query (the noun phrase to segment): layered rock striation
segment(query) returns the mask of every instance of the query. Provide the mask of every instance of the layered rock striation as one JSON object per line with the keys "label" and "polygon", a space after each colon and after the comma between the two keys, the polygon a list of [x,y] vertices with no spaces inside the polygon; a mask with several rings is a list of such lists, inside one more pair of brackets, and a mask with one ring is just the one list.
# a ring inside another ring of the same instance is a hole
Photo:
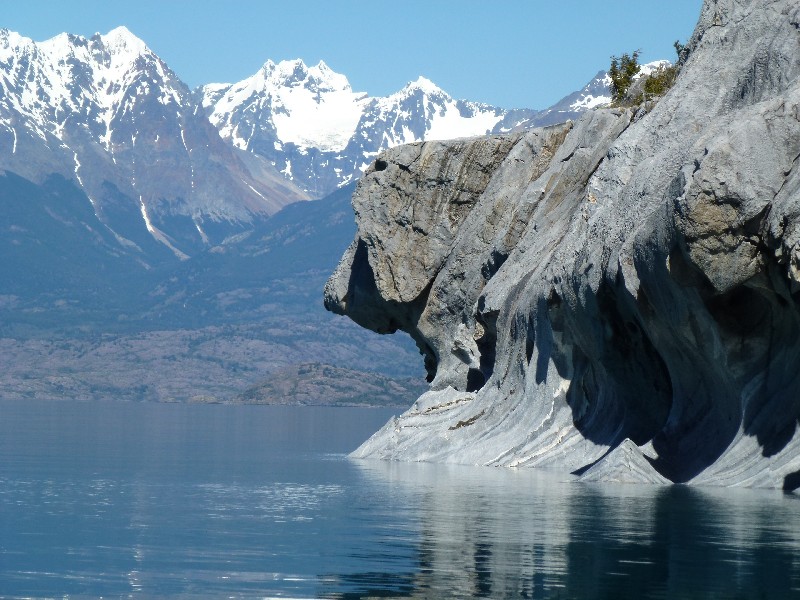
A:
{"label": "layered rock striation", "polygon": [[800,145],[800,8],[792,1],[706,0],[676,86],[652,108],[591,110],[575,122],[515,134],[408,145],[385,151],[366,173],[353,196],[358,234],[325,288],[326,307],[378,332],[408,331],[423,353],[431,388],[407,412],[386,425],[354,453],[361,457],[554,468],[595,480],[668,482],[796,488],[800,483]]}

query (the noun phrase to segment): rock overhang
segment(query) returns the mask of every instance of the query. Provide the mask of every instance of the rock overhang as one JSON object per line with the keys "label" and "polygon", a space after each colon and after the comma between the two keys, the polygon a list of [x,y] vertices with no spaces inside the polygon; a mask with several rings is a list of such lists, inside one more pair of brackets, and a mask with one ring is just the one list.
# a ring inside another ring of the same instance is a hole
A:
{"label": "rock overhang", "polygon": [[[593,110],[574,123],[515,134],[398,147],[383,154],[365,176],[353,197],[359,227],[356,239],[326,288],[326,306],[378,331],[407,330],[425,354],[431,385],[427,404],[449,406],[434,419],[410,411],[365,444],[358,454],[388,458],[550,467],[597,478],[791,488],[800,467],[800,314],[797,294],[800,218],[800,78],[798,10],[790,1],[760,2],[706,1],[677,85],[651,111]],[[452,394],[470,394],[470,402],[452,403]]]}

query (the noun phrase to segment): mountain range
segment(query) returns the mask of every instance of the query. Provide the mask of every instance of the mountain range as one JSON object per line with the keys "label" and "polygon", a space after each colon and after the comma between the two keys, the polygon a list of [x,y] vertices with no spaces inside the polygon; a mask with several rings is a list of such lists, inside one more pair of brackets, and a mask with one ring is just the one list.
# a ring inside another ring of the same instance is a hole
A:
{"label": "mountain range", "polygon": [[192,91],[145,43],[122,26],[107,33],[89,38],[65,33],[39,43],[9,30],[0,30],[0,168],[39,184],[55,174],[74,182],[88,197],[101,229],[110,235],[117,250],[153,264],[172,257],[183,259],[240,232],[294,201],[323,197],[357,178],[381,150],[403,143],[505,132],[570,119],[608,98],[608,80],[602,72],[583,89],[542,112],[528,108],[506,109],[455,99],[423,77],[384,98],[353,91],[346,77],[333,71],[323,62],[309,68],[300,60],[267,63],[253,76],[234,84],[207,84]]}
{"label": "mountain range", "polygon": [[[566,120],[609,100],[609,79],[602,71],[587,85],[546,110],[506,109],[453,98],[422,76],[386,98],[353,91],[346,78],[323,63],[309,67],[301,61],[266,62],[256,74],[236,84],[208,84],[192,90],[147,45],[124,27],[88,38],[65,33],[40,43],[8,30],[0,30],[0,297],[0,339],[6,346],[5,395],[57,395],[59,389],[78,394],[123,393],[122,388],[101,383],[103,370],[130,389],[124,364],[97,367],[98,379],[79,384],[87,340],[107,361],[124,360],[118,346],[159,347],[158,353],[182,365],[203,365],[194,370],[150,368],[164,380],[179,373],[181,384],[160,392],[154,382],[141,397],[164,399],[204,396],[201,385],[187,384],[184,376],[227,378],[195,354],[206,337],[257,338],[275,350],[275,368],[303,362],[323,364],[346,354],[350,365],[361,359],[385,374],[407,377],[420,367],[409,342],[382,342],[380,352],[355,327],[344,332],[320,310],[321,283],[355,231],[348,199],[355,181],[381,150],[403,143],[504,132]],[[242,385],[257,385],[256,373],[270,370],[262,361],[233,349],[227,364],[236,364]],[[215,387],[211,397],[222,398],[236,386],[231,377],[229,386]],[[56,352],[50,344],[56,339],[80,352]],[[53,371],[62,373],[53,385],[41,383]],[[307,323],[315,323],[317,341],[308,332]]]}

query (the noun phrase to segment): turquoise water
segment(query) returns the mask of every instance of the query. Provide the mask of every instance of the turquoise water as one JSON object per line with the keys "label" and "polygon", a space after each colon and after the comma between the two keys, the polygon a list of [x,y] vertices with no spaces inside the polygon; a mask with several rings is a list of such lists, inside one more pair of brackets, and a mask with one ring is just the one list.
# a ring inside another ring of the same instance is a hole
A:
{"label": "turquoise water", "polygon": [[800,598],[800,497],[772,491],[585,485],[547,474],[502,469],[352,461],[344,455],[387,419],[391,411],[368,409],[94,403],[0,402],[0,597],[360,598],[375,597],[454,598]]}

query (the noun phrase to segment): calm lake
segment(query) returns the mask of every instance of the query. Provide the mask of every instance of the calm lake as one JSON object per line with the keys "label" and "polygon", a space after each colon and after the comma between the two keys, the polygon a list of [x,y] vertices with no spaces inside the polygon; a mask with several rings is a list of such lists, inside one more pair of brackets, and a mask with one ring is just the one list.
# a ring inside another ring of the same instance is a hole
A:
{"label": "calm lake", "polygon": [[51,402],[0,402],[0,597],[198,597],[362,598],[373,597],[468,598],[800,598],[800,495],[771,491],[579,484],[551,474],[523,470],[354,461],[345,456],[393,413],[384,409]]}

